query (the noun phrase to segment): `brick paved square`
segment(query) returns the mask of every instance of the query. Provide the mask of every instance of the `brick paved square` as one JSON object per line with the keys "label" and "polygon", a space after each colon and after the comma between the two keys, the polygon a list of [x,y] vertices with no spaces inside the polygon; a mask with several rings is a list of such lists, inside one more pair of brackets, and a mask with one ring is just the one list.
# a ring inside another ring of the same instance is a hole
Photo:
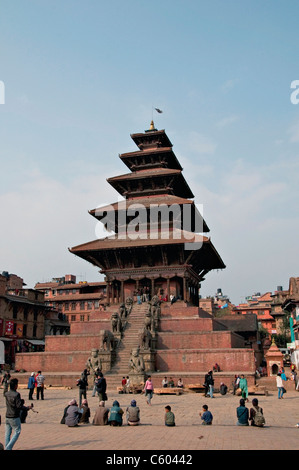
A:
{"label": "brick paved square", "polygon": [[[299,450],[299,429],[295,427],[299,419],[299,393],[294,390],[289,390],[282,400],[278,400],[276,391],[270,391],[268,396],[258,396],[259,404],[263,408],[266,421],[266,428],[244,427],[237,426],[236,411],[240,397],[229,394],[222,396],[216,393],[215,398],[204,398],[201,393],[185,393],[181,396],[171,395],[154,395],[151,406],[147,405],[144,395],[119,394],[114,391],[108,391],[107,407],[111,406],[115,398],[124,409],[134,397],[141,411],[141,426],[130,427],[125,424],[121,427],[82,425],[77,428],[70,428],[60,423],[64,408],[73,397],[78,398],[76,389],[62,389],[46,388],[44,401],[34,400],[34,408],[38,413],[29,412],[27,422],[22,425],[21,435],[13,450],[101,450],[126,451],[135,450],[156,451],[235,450]],[[199,411],[205,402],[214,415],[213,425],[208,427],[200,425]],[[167,428],[164,424],[164,409],[165,405],[170,405],[176,417],[176,428]],[[2,392],[0,398],[0,413],[2,417],[2,424],[0,428],[0,442],[4,443],[5,425],[5,402]],[[98,405],[98,397],[92,397],[90,390],[87,395],[92,417]],[[28,405],[28,390],[20,388],[20,393]],[[248,408],[250,407],[253,396],[249,396]]]}

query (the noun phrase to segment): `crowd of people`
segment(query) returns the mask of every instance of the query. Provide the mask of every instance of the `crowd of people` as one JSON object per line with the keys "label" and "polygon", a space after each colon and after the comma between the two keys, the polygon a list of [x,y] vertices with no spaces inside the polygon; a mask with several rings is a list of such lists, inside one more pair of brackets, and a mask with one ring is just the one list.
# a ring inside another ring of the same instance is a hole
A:
{"label": "crowd of people", "polygon": [[[122,426],[125,420],[128,426],[140,425],[140,409],[135,399],[132,399],[130,403],[125,409],[121,408],[118,400],[114,400],[110,409],[105,403],[108,398],[106,392],[107,384],[102,372],[98,371],[91,397],[97,395],[99,399],[99,405],[92,418],[90,407],[87,400],[88,380],[89,371],[85,368],[77,382],[79,393],[78,402],[74,397],[63,410],[63,415],[60,422],[69,427],[76,427],[82,424]],[[25,405],[25,401],[17,390],[18,386],[18,378],[12,378],[7,371],[3,377],[1,382],[6,403],[5,430],[5,450],[11,450],[18,439],[21,432],[21,423],[25,423],[29,411],[38,412],[33,409],[33,403],[29,406]],[[241,394],[239,405],[236,409],[237,425],[263,427],[265,423],[264,412],[260,406],[257,398],[253,398],[251,407],[247,409],[248,395],[248,388],[247,379],[241,374],[235,376],[232,386],[233,395]],[[44,400],[44,390],[45,378],[40,370],[36,373],[32,372],[28,380],[28,398],[32,401],[36,395],[36,400]],[[204,397],[214,398],[214,384],[213,369],[206,374],[204,380]],[[276,381],[278,392],[278,399],[282,399],[285,392],[284,382],[291,379],[287,377],[282,367],[277,374]],[[213,415],[208,405],[204,404],[199,415],[202,425],[213,425]],[[150,406],[154,393],[154,388],[151,376],[148,376],[142,391],[146,398],[146,403]],[[164,425],[170,427],[176,425],[174,412],[168,404],[164,410]],[[162,381],[162,387],[175,387],[173,379],[165,376]],[[128,375],[122,379],[123,390],[128,393],[130,384],[130,379]],[[220,395],[225,395],[228,391],[228,386],[221,382],[219,389]],[[181,377],[177,382],[177,387],[184,387]]]}

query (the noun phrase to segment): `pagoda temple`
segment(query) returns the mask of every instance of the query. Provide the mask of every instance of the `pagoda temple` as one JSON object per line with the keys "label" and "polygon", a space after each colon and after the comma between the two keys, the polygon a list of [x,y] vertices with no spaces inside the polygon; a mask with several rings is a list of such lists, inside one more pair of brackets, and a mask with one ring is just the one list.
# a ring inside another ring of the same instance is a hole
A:
{"label": "pagoda temple", "polygon": [[200,283],[208,272],[214,269],[224,269],[225,265],[211,242],[210,238],[205,235],[209,230],[194,201],[194,196],[182,173],[182,168],[172,149],[172,144],[164,130],[156,130],[152,120],[150,129],[142,133],[132,134],[131,137],[139,150],[118,155],[131,172],[109,178],[108,182],[123,198],[119,201],[107,206],[89,210],[90,214],[103,223],[105,227],[112,235],[71,248],[70,252],[99,267],[101,273],[106,276],[108,304],[124,302],[126,298],[143,289],[149,291],[151,296],[156,295],[169,300],[171,295],[192,305],[198,305]]}
{"label": "pagoda temple", "polygon": [[194,196],[182,173],[182,168],[172,149],[172,144],[164,130],[156,130],[152,121],[149,131],[130,135],[139,149],[118,156],[131,172],[108,178],[108,183],[120,194],[118,202],[91,210],[90,214],[103,224],[109,235],[71,248],[70,252],[95,265],[106,278],[106,301],[104,309],[93,313],[87,321],[75,321],[71,323],[69,336],[45,336],[45,352],[35,353],[17,353],[16,358],[16,368],[27,370],[42,370],[47,376],[48,383],[73,386],[79,373],[86,367],[93,371],[98,366],[108,377],[108,386],[114,391],[124,375],[129,375],[132,383],[141,384],[148,373],[152,375],[154,386],[159,386],[165,374],[171,374],[174,379],[182,378],[185,384],[203,383],[205,373],[216,363],[220,364],[221,370],[215,379],[216,386],[222,381],[230,384],[236,372],[242,371],[247,377],[249,385],[255,381],[255,352],[238,333],[229,330],[224,323],[199,306],[199,287],[208,272],[214,269],[224,269],[225,265],[208,237],[209,229],[194,201]]}

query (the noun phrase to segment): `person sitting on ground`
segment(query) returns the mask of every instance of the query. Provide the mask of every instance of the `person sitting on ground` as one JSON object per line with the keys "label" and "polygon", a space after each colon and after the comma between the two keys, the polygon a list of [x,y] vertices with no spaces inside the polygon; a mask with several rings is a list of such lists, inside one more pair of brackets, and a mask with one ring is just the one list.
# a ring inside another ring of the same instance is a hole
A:
{"label": "person sitting on ground", "polygon": [[208,405],[203,405],[202,410],[203,411],[199,413],[200,416],[202,421],[202,425],[212,425],[213,420],[213,416],[211,412],[208,409]]}
{"label": "person sitting on ground", "polygon": [[126,382],[127,382],[125,377],[123,377],[122,380],[121,384],[122,386],[122,392],[125,393],[126,391]]}
{"label": "person sitting on ground", "polygon": [[128,375],[126,378],[126,388],[125,393],[130,393],[130,379]]}
{"label": "person sitting on ground", "polygon": [[88,405],[88,403],[86,399],[85,398],[82,402],[82,406],[81,408],[82,414],[79,421],[81,424],[85,424],[89,423],[90,413],[90,409]]}
{"label": "person sitting on ground", "polygon": [[99,404],[99,406],[95,413],[92,424],[95,425],[108,425],[108,420],[109,408],[105,407],[105,402],[103,401],[102,400]]}
{"label": "person sitting on ground", "polygon": [[245,405],[245,401],[242,397],[242,399],[240,399],[240,405],[241,406],[237,407],[237,419],[238,417],[237,425],[242,426],[248,426],[249,424],[248,420],[249,416],[249,411],[247,407]]}
{"label": "person sitting on ground", "polygon": [[226,395],[228,387],[227,389],[227,386],[222,382],[221,381],[220,388],[220,394],[222,395]]}
{"label": "person sitting on ground", "polygon": [[74,399],[69,402],[69,406],[66,412],[65,423],[68,427],[77,427],[82,413],[78,406],[76,399]]}
{"label": "person sitting on ground", "polygon": [[174,386],[174,382],[171,376],[170,379],[168,383],[168,386],[171,388],[175,387]]}
{"label": "person sitting on ground", "polygon": [[165,376],[162,380],[162,386],[163,388],[167,388],[168,384],[167,376],[166,378]]}
{"label": "person sitting on ground", "polygon": [[64,409],[63,415],[61,419],[60,424],[65,424],[65,420],[67,412],[68,409],[70,405],[68,404]]}
{"label": "person sitting on ground", "polygon": [[165,425],[171,427],[171,426],[175,426],[175,416],[173,412],[172,413],[171,408],[168,404],[165,408]]}
{"label": "person sitting on ground", "polygon": [[110,412],[108,420],[108,424],[114,426],[122,426],[123,418],[123,411],[121,407],[120,409],[119,402],[116,400],[115,400],[111,409],[110,408]]}
{"label": "person sitting on ground", "polygon": [[130,425],[138,425],[140,422],[140,410],[138,406],[136,406],[136,401],[134,400],[132,400],[130,405],[126,410],[126,414],[127,424]]}
{"label": "person sitting on ground", "polygon": [[259,399],[255,398],[252,400],[252,404],[253,406],[250,410],[249,421],[250,419],[251,423],[252,426],[263,427],[265,423],[265,419],[263,415],[263,410],[262,408],[258,406],[258,400]]}
{"label": "person sitting on ground", "polygon": [[178,388],[183,388],[184,387],[183,382],[181,378],[179,378],[177,385]]}

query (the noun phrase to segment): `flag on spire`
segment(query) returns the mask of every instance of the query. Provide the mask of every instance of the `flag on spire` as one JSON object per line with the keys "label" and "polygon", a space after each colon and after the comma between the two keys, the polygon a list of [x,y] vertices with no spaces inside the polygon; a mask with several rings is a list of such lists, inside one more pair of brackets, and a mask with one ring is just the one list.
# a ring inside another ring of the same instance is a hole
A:
{"label": "flag on spire", "polygon": [[163,111],[158,108],[155,108],[155,110],[159,113],[163,113]]}

